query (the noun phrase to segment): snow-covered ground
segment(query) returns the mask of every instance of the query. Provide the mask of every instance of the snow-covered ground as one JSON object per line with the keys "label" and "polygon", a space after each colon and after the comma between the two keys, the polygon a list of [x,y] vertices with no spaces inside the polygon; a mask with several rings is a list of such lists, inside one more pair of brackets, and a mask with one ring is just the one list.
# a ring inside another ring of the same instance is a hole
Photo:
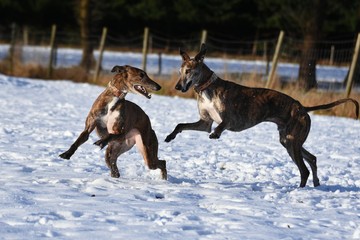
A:
{"label": "snow-covered ground", "polygon": [[63,239],[292,239],[360,239],[360,120],[312,115],[312,129],[304,147],[317,156],[321,186],[314,189],[311,176],[306,188],[297,188],[300,180],[298,170],[278,141],[276,126],[270,123],[262,124],[240,133],[225,131],[219,140],[211,140],[205,132],[182,132],[172,143],[165,143],[164,139],[179,122],[192,122],[199,119],[195,100],[167,97],[155,95],[150,100],[130,94],[126,98],[141,106],[149,116],[159,140],[159,157],[167,161],[169,180],[160,180],[160,170],[151,171],[145,167],[141,156],[135,148],[122,155],[118,161],[121,177],[117,179],[111,178],[104,162],[104,152],[92,144],[98,137],[93,133],[88,142],[81,146],[70,161],[61,159],[57,156],[69,147],[83,129],[85,118],[92,103],[103,88],[86,84],[77,84],[66,81],[46,81],[0,76],[0,239],[38,239],[52,237]]}

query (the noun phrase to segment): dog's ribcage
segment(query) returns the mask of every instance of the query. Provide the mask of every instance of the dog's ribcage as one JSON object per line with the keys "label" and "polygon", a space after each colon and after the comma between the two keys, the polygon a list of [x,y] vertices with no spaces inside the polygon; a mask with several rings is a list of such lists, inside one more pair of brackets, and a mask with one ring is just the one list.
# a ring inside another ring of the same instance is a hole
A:
{"label": "dog's ribcage", "polygon": [[218,104],[218,102],[216,102],[216,98],[212,100],[209,97],[206,93],[207,92],[202,92],[200,95],[201,98],[200,99],[198,102],[198,106],[200,110],[201,111],[205,111],[209,114],[210,118],[216,122],[218,124],[220,124],[222,121],[221,117],[219,113]]}

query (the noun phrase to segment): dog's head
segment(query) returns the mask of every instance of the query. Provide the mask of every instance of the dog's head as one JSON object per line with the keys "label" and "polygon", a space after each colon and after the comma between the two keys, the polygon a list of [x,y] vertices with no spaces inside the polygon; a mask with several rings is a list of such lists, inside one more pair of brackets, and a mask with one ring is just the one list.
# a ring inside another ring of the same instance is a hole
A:
{"label": "dog's head", "polygon": [[113,78],[109,83],[108,86],[116,96],[121,96],[119,95],[125,94],[129,92],[142,95],[149,99],[152,98],[148,91],[149,90],[157,91],[161,89],[161,86],[151,79],[149,77],[146,72],[140,69],[130,66],[126,65],[124,66],[114,66],[111,72],[115,72],[117,74]]}
{"label": "dog's head", "polygon": [[188,54],[181,49],[180,50],[180,54],[182,57],[183,61],[179,71],[180,76],[175,88],[177,90],[184,92],[188,91],[192,86],[197,86],[202,80],[202,70],[203,62],[206,52],[206,45],[203,43],[201,46],[200,50],[194,58],[190,58]]}

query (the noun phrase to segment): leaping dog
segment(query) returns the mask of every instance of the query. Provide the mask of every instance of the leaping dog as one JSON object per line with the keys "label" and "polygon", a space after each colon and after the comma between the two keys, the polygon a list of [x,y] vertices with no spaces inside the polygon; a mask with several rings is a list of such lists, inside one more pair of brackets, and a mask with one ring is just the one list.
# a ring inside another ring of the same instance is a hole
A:
{"label": "leaping dog", "polygon": [[188,54],[180,49],[180,53],[183,61],[180,70],[180,77],[174,89],[185,92],[194,87],[197,97],[200,120],[193,123],[181,123],[176,126],[172,133],[167,136],[165,141],[169,142],[175,138],[177,134],[185,130],[194,130],[211,132],[211,128],[214,121],[218,124],[209,136],[212,139],[218,139],[225,129],[238,132],[250,128],[262,122],[272,122],[277,124],[280,137],[280,142],[286,149],[291,158],[299,169],[301,178],[300,187],[305,187],[310,173],[305,164],[303,158],[308,162],[311,168],[313,176],[313,183],[315,187],[320,185],[317,170],[316,157],[305,149],[303,145],[309,133],[311,122],[308,112],[316,110],[332,108],[333,107],[346,102],[351,102],[355,104],[356,110],[356,119],[359,115],[359,105],[356,100],[349,98],[343,99],[327,104],[309,107],[304,107],[301,103],[287,95],[270,89],[245,87],[219,78],[215,73],[208,68],[204,62],[204,58],[206,53],[206,45],[202,44],[200,51],[194,58],[190,58]]}
{"label": "leaping dog", "polygon": [[[149,118],[143,110],[137,105],[124,99],[128,92],[140,94],[148,98],[152,96],[148,93],[148,89],[156,91],[160,90],[161,86],[149,78],[143,70],[125,65],[127,66],[115,66],[111,71],[117,73],[108,84],[107,88],[100,94],[93,104],[87,117],[85,123],[85,128],[77,139],[68,150],[59,155],[61,158],[68,159],[74,154],[78,147],[88,140],[90,134],[95,128],[98,136],[102,139],[94,143],[102,148],[109,144],[106,150],[105,157],[105,161],[111,172],[111,176],[116,178],[121,177],[116,163],[119,156],[130,149],[136,144],[144,159],[147,166],[151,169],[161,169],[161,174],[163,179],[167,179],[166,160],[158,160],[158,141],[156,135],[151,126]],[[122,136],[115,139],[112,136]]]}

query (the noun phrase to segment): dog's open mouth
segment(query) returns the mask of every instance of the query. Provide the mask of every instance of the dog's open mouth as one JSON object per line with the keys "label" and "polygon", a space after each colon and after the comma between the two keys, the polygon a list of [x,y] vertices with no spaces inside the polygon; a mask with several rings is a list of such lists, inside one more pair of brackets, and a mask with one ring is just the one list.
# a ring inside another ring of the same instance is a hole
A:
{"label": "dog's open mouth", "polygon": [[145,87],[144,87],[140,85],[134,85],[134,88],[137,92],[146,97],[149,99],[151,98],[151,94],[148,93]]}

